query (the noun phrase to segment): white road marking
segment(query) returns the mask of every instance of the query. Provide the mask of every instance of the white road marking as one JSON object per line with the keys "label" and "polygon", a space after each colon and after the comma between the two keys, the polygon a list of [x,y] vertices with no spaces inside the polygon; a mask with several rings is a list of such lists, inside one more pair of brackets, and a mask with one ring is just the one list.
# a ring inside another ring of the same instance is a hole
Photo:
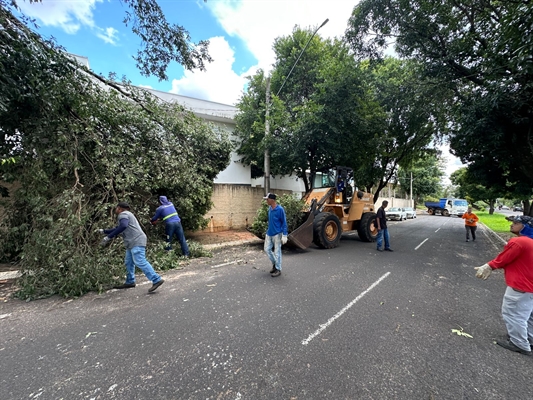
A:
{"label": "white road marking", "polygon": [[342,309],[325,323],[320,325],[320,328],[313,333],[306,339],[302,341],[302,345],[307,345],[311,340],[317,336],[334,322],[338,318],[348,310],[358,301],[365,295],[375,287],[383,280],[391,274],[388,272],[382,276],[363,292]]}
{"label": "white road marking", "polygon": [[426,238],[425,240],[418,245],[415,249],[416,250],[417,250],[430,238]]}

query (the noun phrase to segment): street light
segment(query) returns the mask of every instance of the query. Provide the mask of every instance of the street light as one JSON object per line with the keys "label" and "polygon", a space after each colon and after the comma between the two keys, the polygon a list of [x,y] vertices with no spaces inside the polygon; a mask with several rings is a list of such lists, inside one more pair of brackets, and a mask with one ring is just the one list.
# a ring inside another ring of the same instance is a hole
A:
{"label": "street light", "polygon": [[[269,134],[270,128],[269,118],[270,98],[270,77],[267,77],[266,100],[265,123],[265,141],[264,164],[264,181],[265,193],[270,193],[270,155],[267,140]],[[278,96],[292,72],[301,57],[310,43],[311,41],[321,27],[322,28],[330,19],[326,19],[313,33],[307,42],[297,58],[276,94]]]}

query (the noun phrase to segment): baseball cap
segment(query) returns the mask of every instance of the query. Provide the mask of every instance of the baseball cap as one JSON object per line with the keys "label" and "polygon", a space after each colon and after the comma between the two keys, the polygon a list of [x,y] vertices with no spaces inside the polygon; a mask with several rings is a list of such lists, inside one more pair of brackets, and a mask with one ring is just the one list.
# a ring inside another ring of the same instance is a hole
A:
{"label": "baseball cap", "polygon": [[269,199],[276,200],[277,198],[277,196],[276,195],[272,193],[268,193],[265,197],[262,198],[266,200],[267,199]]}
{"label": "baseball cap", "polygon": [[507,220],[513,222],[518,222],[524,224],[522,225],[527,225],[533,228],[533,218],[529,216],[526,216],[522,215],[520,216],[509,216],[505,218]]}
{"label": "baseball cap", "polygon": [[117,204],[117,208],[118,207],[125,209],[130,209],[130,205],[126,202],[120,202]]}

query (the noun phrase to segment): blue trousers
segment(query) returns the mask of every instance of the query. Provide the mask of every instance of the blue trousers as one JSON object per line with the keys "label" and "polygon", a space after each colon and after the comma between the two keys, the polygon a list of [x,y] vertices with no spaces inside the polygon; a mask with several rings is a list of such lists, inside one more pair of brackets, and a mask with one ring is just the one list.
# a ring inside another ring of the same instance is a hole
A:
{"label": "blue trousers", "polygon": [[274,236],[265,235],[264,250],[272,263],[275,267],[277,269],[281,271],[282,267],[282,249],[281,251],[282,244],[281,242],[283,233],[280,233]]}
{"label": "blue trousers", "polygon": [[377,249],[381,249],[383,242],[383,238],[385,242],[385,249],[391,248],[390,247],[390,240],[389,233],[387,228],[385,228],[378,231],[378,235],[376,240],[377,242]]}
{"label": "blue trousers", "polygon": [[125,262],[127,274],[125,283],[128,284],[135,283],[135,268],[136,266],[143,271],[147,278],[155,284],[161,280],[161,278],[155,271],[150,263],[146,260],[145,251],[145,247],[138,246],[131,249],[126,249]]}
{"label": "blue trousers", "polygon": [[188,246],[185,239],[184,232],[182,227],[181,222],[171,222],[173,223],[165,222],[166,240],[167,244],[168,242],[167,250],[172,250],[172,240],[174,235],[176,235],[180,244],[182,252],[184,256],[189,256],[190,254]]}

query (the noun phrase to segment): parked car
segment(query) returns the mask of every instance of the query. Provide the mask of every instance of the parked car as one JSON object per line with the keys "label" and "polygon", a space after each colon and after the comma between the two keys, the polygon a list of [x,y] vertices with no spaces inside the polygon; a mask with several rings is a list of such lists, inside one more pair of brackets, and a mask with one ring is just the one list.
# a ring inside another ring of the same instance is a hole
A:
{"label": "parked car", "polygon": [[508,206],[504,205],[502,205],[500,209],[503,210],[510,210],[510,208]]}
{"label": "parked car", "polygon": [[416,218],[416,210],[415,210],[411,207],[406,207],[402,210],[404,210],[406,214],[406,218],[410,218],[412,219]]}
{"label": "parked car", "polygon": [[514,212],[523,212],[523,208],[520,206],[514,206],[513,209]]}
{"label": "parked car", "polygon": [[406,220],[406,214],[403,208],[393,207],[389,208],[386,212],[387,219],[392,220],[397,220],[399,221]]}

